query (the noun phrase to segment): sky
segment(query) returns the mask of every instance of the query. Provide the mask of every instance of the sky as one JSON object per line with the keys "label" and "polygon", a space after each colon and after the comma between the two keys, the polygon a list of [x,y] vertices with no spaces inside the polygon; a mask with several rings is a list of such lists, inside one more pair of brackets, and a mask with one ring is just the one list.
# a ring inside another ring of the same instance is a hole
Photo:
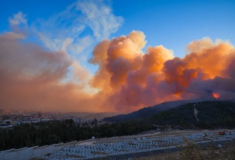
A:
{"label": "sky", "polygon": [[[13,0],[0,0],[0,34],[2,39],[1,64],[2,76],[6,77],[6,81],[2,80],[1,85],[6,88],[0,97],[0,103],[3,108],[41,109],[55,110],[57,96],[62,98],[64,104],[59,105],[58,110],[65,111],[66,109],[74,111],[112,111],[129,112],[142,107],[162,102],[157,98],[149,103],[143,95],[147,93],[157,96],[146,88],[149,81],[147,77],[151,77],[153,73],[152,69],[146,70],[145,58],[153,52],[162,52],[159,57],[163,54],[168,58],[156,59],[156,62],[163,60],[160,69],[155,68],[154,73],[163,74],[167,83],[174,83],[167,76],[166,70],[167,66],[165,62],[175,57],[179,57],[183,61],[189,61],[185,55],[207,48],[205,46],[219,46],[219,43],[226,44],[228,48],[235,44],[235,36],[234,32],[235,24],[235,0],[229,0],[130,0],[78,0],[56,1],[36,0],[32,1],[24,0],[19,1]],[[129,78],[138,72],[147,72],[145,83],[138,81],[138,87],[142,87],[143,92],[140,88],[137,92],[136,87],[129,85]],[[181,88],[179,91],[166,92],[174,96],[163,100],[185,99],[184,89],[175,82],[174,86],[169,88]],[[208,76],[201,79],[208,80],[219,76],[225,77],[225,69],[219,71],[202,72]],[[143,101],[132,100],[132,98],[127,98],[132,92],[139,93],[136,97],[140,96]],[[43,99],[46,92],[48,96],[46,102],[35,105],[38,99]],[[124,45],[124,49],[120,49],[113,44],[120,40]],[[207,68],[189,66],[187,69],[201,69],[205,71]],[[168,90],[169,86],[156,85],[161,88]],[[102,78],[109,86],[99,83]],[[18,97],[19,93],[27,93],[27,96]],[[99,107],[87,107],[95,105],[91,102],[97,102]],[[11,96],[15,98],[15,103],[9,101]],[[11,83],[10,79],[22,78]],[[119,62],[116,58],[129,60]],[[49,86],[44,90],[39,88],[43,86]],[[26,103],[31,96],[32,102]],[[133,47],[129,40],[137,45]],[[158,48],[154,50],[154,46],[162,46]],[[22,88],[16,89],[20,83]],[[126,51],[133,52],[130,56]],[[191,88],[189,82],[186,88]],[[111,54],[115,56],[113,62]],[[140,61],[141,65],[134,61]],[[184,86],[186,82],[179,84]],[[110,105],[110,101],[116,103]],[[194,45],[199,46],[196,50]],[[102,54],[104,50],[107,55]],[[119,63],[118,67],[113,67]],[[8,81],[8,86],[4,85]],[[55,94],[58,89],[59,94]],[[161,91],[157,88],[156,92]],[[163,80],[160,77],[159,82]],[[125,53],[123,56],[120,52]]]}
{"label": "sky", "polygon": [[[158,45],[162,45],[174,51],[175,56],[182,57],[185,55],[185,45],[196,39],[200,39],[204,37],[209,37],[214,40],[218,38],[224,40],[229,40],[233,45],[235,42],[235,35],[233,32],[235,25],[235,21],[234,17],[235,13],[235,1],[231,0],[183,0],[149,0],[145,2],[141,0],[131,0],[127,1],[121,0],[115,0],[113,1],[106,1],[107,6],[111,9],[114,15],[123,18],[119,26],[115,28],[115,32],[107,33],[109,35],[103,35],[104,38],[110,38],[117,37],[121,35],[126,35],[133,30],[143,31],[147,37],[148,43],[147,45],[153,46]],[[75,0],[61,1],[57,4],[56,1],[37,0],[33,1],[24,0],[20,1],[12,0],[7,1],[0,1],[2,7],[0,20],[1,20],[0,31],[2,32],[10,30],[8,20],[12,15],[17,13],[20,11],[25,14],[29,25],[34,25],[35,22],[41,19],[45,20],[65,10],[70,5],[76,2]],[[97,68],[87,63],[82,64],[89,69],[93,74]],[[67,18],[66,22],[68,26],[72,24],[72,19]],[[92,50],[88,50],[86,54],[83,58],[89,57],[89,53]],[[55,32],[53,28],[48,28],[48,32]],[[96,39],[91,47],[101,39]],[[82,22],[76,27],[83,26]],[[64,25],[62,21],[60,25]],[[35,12],[35,6],[37,9]],[[78,12],[77,15],[81,15]]]}

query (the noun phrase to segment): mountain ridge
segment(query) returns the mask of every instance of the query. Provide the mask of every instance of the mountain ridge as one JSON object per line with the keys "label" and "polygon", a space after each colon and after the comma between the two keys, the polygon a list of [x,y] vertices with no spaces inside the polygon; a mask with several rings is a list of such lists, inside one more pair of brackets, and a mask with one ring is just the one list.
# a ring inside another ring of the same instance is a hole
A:
{"label": "mountain ridge", "polygon": [[[149,118],[149,119],[152,124],[163,125],[168,125],[175,126],[179,125],[188,128],[192,128],[196,127],[201,128],[217,128],[221,127],[224,128],[231,127],[235,127],[235,102],[233,101],[227,101],[223,100],[225,101],[204,101],[196,103],[190,103],[186,104],[164,111],[161,112]],[[197,119],[195,116],[194,108],[196,108],[198,112],[197,115]]]}
{"label": "mountain ridge", "polygon": [[180,100],[165,102],[158,104],[157,104],[153,106],[145,107],[136,111],[132,112],[128,114],[123,114],[117,115],[110,117],[106,117],[103,119],[104,121],[113,122],[123,122],[135,120],[139,119],[143,119],[154,115],[162,111],[163,111],[180,106],[181,105],[189,103],[198,102],[208,100],[212,100],[212,98],[200,98],[196,99],[184,100]]}

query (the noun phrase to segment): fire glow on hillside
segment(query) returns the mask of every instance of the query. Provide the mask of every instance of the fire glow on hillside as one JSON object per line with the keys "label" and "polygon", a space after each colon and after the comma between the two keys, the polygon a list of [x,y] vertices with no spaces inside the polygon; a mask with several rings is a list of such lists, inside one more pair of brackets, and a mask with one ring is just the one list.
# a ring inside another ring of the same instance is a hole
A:
{"label": "fire glow on hillside", "polygon": [[217,93],[212,93],[212,96],[216,99],[217,99],[221,96]]}

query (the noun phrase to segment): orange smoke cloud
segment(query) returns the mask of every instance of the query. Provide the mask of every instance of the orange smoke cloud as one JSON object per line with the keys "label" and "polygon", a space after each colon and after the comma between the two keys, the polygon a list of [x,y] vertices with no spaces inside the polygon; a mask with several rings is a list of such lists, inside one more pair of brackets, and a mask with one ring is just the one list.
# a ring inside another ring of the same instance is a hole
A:
{"label": "orange smoke cloud", "polygon": [[[218,41],[214,43],[209,39],[204,39],[191,42],[187,47],[188,53],[184,58],[174,58],[172,52],[162,46],[148,47],[146,53],[143,53],[142,50],[146,43],[145,38],[142,32],[133,31],[130,35],[118,37],[110,41],[106,47],[104,52],[100,53],[102,55],[106,53],[106,59],[102,61],[102,65],[99,65],[99,70],[96,74],[93,79],[95,79],[103,74],[108,74],[107,79],[102,78],[104,82],[109,85],[109,96],[106,98],[108,103],[114,105],[117,110],[126,111],[130,111],[138,109],[142,107],[156,104],[164,101],[205,96],[209,97],[215,91],[222,93],[225,95],[229,94],[232,98],[235,94],[234,81],[234,61],[235,51],[233,46],[226,42]],[[93,52],[93,59],[97,59],[99,56],[99,52]],[[101,43],[95,47],[101,47]],[[102,92],[106,91],[101,89]]]}
{"label": "orange smoke cloud", "polygon": [[[63,52],[49,52],[36,45],[28,43],[21,44],[17,41],[23,36],[12,34],[0,35],[0,77],[1,75],[0,84],[1,89],[0,98],[0,105],[6,108],[22,109],[82,111],[133,111],[145,106],[150,106],[165,101],[203,97],[211,97],[212,93],[218,93],[221,98],[235,98],[235,50],[233,46],[226,42],[218,41],[214,43],[209,39],[204,39],[191,42],[187,47],[187,52],[186,56],[182,58],[174,57],[172,51],[162,46],[147,47],[146,53],[142,52],[146,44],[145,35],[141,32],[133,31],[127,36],[123,36],[115,38],[111,40],[104,40],[94,47],[89,63],[98,65],[98,69],[93,78],[74,60],[69,57],[67,53]],[[64,82],[67,76],[70,67],[75,67],[75,73],[79,80],[89,79],[89,83],[84,84],[69,82]],[[96,93],[89,94],[83,90],[85,85],[96,90]]]}
{"label": "orange smoke cloud", "polygon": [[[74,72],[79,75],[75,76],[79,79],[84,79],[86,75],[83,70],[80,70],[79,65],[64,52],[49,52],[37,45],[30,43],[20,43],[19,40],[20,35],[16,34],[8,34],[0,35],[0,86],[1,90],[0,95],[0,104],[1,108],[10,109],[36,110],[51,111],[87,111],[88,108],[91,111],[100,111],[101,101],[96,99],[96,97],[87,94],[83,92],[83,84],[77,84],[70,82],[62,82],[66,78],[70,67],[74,66],[75,68]],[[96,102],[96,106],[94,107],[91,98]]]}

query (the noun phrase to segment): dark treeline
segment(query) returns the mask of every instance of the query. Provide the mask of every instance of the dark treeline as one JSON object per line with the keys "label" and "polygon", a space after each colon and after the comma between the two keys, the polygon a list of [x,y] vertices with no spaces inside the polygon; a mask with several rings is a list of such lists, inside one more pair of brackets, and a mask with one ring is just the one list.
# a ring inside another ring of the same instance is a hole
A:
{"label": "dark treeline", "polygon": [[143,108],[128,114],[122,114],[110,117],[108,117],[104,118],[105,121],[114,122],[118,122],[116,123],[131,121],[138,120],[142,120],[151,116],[153,116],[159,113],[159,112],[167,110],[173,108],[177,107],[184,104],[191,103],[189,102],[194,100],[188,100],[190,101],[184,100],[179,100],[177,101],[163,102],[163,103],[152,106],[146,107]]}
{"label": "dark treeline", "polygon": [[93,136],[97,138],[117,136],[130,135],[136,134],[143,131],[154,129],[150,123],[142,122],[130,122],[126,123],[106,124],[99,126],[95,125],[92,127],[90,127],[85,124],[82,126],[77,126],[73,120],[67,120],[63,121],[56,121],[46,122],[35,124],[22,124],[9,129],[0,129],[0,150],[4,150],[12,148],[16,148],[27,147],[38,145],[39,146],[52,144],[62,142],[67,142],[75,140],[84,140],[89,139]]}
{"label": "dark treeline", "polygon": [[[184,128],[197,128],[206,129],[227,128],[234,128],[235,126],[235,103],[231,101],[203,101],[205,102],[195,103],[190,103],[165,111],[161,112],[158,114],[149,118],[152,123],[154,124],[165,125],[169,125],[174,126],[179,125]],[[197,120],[194,113],[194,106],[197,111],[198,111],[197,115],[198,121]]]}

